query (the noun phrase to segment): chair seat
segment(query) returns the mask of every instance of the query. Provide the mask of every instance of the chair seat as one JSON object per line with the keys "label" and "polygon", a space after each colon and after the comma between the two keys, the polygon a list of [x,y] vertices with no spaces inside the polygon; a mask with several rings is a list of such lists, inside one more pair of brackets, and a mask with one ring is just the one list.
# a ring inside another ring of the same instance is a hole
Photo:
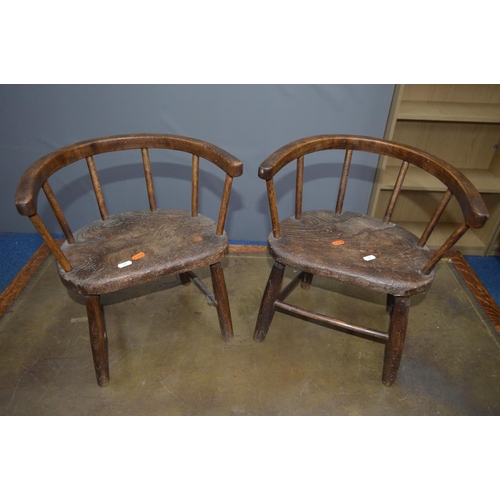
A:
{"label": "chair seat", "polygon": [[[313,274],[335,279],[342,282],[398,296],[406,296],[424,293],[431,285],[434,275],[434,271],[427,275],[422,274],[421,270],[433,254],[427,247],[417,248],[418,238],[407,230],[392,223],[385,224],[379,219],[351,212],[345,212],[339,215],[332,211],[309,211],[302,214],[302,219],[298,220],[293,216],[281,222],[281,237],[276,240],[271,233],[268,239],[268,247],[273,258],[281,263]],[[362,258],[373,254],[375,259],[367,261]],[[343,240],[344,244],[332,245],[337,240]]]}
{"label": "chair seat", "polygon": [[[86,294],[97,295],[144,283],[165,276],[182,273],[196,268],[203,267],[219,262],[227,251],[228,241],[226,234],[216,236],[216,223],[211,219],[202,215],[195,217],[185,210],[160,210],[154,211],[142,210],[110,216],[108,220],[100,220],[93,222],[74,233],[75,243],[71,244],[65,242],[61,247],[73,268],[71,272],[65,272],[59,265],[59,273],[62,281],[68,288]],[[128,261],[139,252],[145,253],[144,257],[132,261],[131,265],[119,269],[118,264]]]}

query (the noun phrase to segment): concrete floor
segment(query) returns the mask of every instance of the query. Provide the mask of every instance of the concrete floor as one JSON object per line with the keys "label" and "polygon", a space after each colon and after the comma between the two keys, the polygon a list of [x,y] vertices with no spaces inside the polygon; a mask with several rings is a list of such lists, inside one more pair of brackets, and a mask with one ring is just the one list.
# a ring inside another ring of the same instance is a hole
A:
{"label": "concrete floor", "polygon": [[[80,297],[69,293],[59,281],[53,257],[49,257],[40,270],[0,322],[0,414],[5,415],[500,415],[500,338],[450,263],[440,263],[434,284],[427,296],[413,299],[405,351],[396,384],[389,389],[381,383],[383,345],[277,312],[265,343],[253,343],[252,334],[261,297],[272,263],[266,256],[232,254],[223,262],[232,310],[235,338],[230,344],[222,341],[215,310],[194,285],[184,286],[174,277],[152,284],[109,295],[104,298],[110,357],[110,384],[103,389],[96,384],[90,350],[84,304]],[[370,294],[315,277],[312,288],[308,291],[297,288],[287,301],[322,312],[341,311],[345,319],[384,330],[388,326],[384,296]],[[196,273],[210,286],[209,269]],[[293,270],[288,270],[287,278],[293,277]]]}

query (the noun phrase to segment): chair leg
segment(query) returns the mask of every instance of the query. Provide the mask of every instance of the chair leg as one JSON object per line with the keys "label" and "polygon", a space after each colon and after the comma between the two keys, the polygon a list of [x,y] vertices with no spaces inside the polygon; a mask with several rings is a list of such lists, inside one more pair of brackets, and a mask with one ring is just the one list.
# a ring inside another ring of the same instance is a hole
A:
{"label": "chair leg", "polygon": [[390,314],[392,314],[392,310],[394,305],[394,296],[389,294],[387,294],[386,308],[386,312]]}
{"label": "chair leg", "polygon": [[181,273],[179,276],[180,280],[183,285],[188,285],[191,281],[191,279],[189,273]]}
{"label": "chair leg", "polygon": [[387,386],[391,386],[395,382],[403,351],[404,344],[408,321],[410,302],[410,297],[394,297],[391,299],[392,307],[388,341],[385,348],[382,382]]}
{"label": "chair leg", "polygon": [[276,261],[271,271],[262,299],[258,315],[253,339],[257,342],[264,342],[275,312],[274,304],[278,297],[281,289],[281,285],[285,269],[286,266]]}
{"label": "chair leg", "polygon": [[217,303],[217,311],[223,340],[228,341],[232,340],[234,336],[233,331],[230,309],[227,291],[222,266],[219,262],[210,266],[215,299]]}
{"label": "chair leg", "polygon": [[99,295],[86,295],[85,297],[89,327],[90,339],[96,377],[99,386],[106,386],[109,382],[108,342],[103,313]]}
{"label": "chair leg", "polygon": [[301,283],[301,288],[307,290],[309,290],[312,282],[313,276],[313,275],[309,273],[305,273],[303,279]]}

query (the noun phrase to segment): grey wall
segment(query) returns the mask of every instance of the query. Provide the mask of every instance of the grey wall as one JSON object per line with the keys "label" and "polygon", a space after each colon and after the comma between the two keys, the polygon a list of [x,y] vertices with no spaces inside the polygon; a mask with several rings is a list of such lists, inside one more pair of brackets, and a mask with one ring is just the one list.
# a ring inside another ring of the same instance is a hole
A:
{"label": "grey wall", "polygon": [[[271,228],[264,182],[257,175],[258,165],[273,151],[290,141],[306,136],[325,133],[346,133],[383,137],[394,85],[68,85],[2,85],[0,89],[1,122],[0,127],[0,231],[35,232],[28,219],[19,215],[14,204],[14,193],[21,174],[35,160],[57,148],[82,140],[105,135],[140,132],[170,133],[191,136],[211,142],[228,151],[244,162],[244,175],[234,181],[226,230],[231,240],[265,241]],[[126,152],[114,157],[104,155],[95,158],[110,213],[148,207],[139,152]],[[51,185],[74,230],[99,217],[85,163],[81,162],[57,173]],[[190,157],[175,153],[161,155],[152,151],[151,156],[160,207],[188,208],[189,204]],[[313,154],[306,162],[304,209],[333,207],[341,160],[335,152]],[[345,209],[366,211],[376,166],[376,159],[363,154],[353,157]],[[201,212],[212,217],[217,215],[223,176],[216,167],[202,162],[200,202]],[[291,214],[293,207],[293,173],[291,168],[282,170],[276,180],[281,219]],[[61,233],[42,194],[39,199],[39,212],[52,232]]]}

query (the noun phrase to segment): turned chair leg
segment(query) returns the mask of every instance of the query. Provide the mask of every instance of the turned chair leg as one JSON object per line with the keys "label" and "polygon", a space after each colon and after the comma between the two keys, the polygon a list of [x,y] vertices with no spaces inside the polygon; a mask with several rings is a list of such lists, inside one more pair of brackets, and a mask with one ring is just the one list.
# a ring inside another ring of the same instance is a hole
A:
{"label": "turned chair leg", "polygon": [[305,273],[301,283],[301,288],[307,290],[309,290],[310,289],[313,277],[313,275],[309,273]]}
{"label": "turned chair leg", "polygon": [[275,312],[275,308],[274,304],[278,297],[281,289],[281,285],[285,269],[284,265],[276,261],[271,271],[262,299],[258,315],[253,339],[257,342],[264,342]]}
{"label": "turned chair leg", "polygon": [[220,263],[217,263],[210,266],[214,294],[217,305],[217,311],[223,340],[228,341],[232,340],[234,336],[233,331],[230,309],[227,291],[222,267]]}
{"label": "turned chair leg", "polygon": [[390,386],[395,382],[402,355],[408,322],[410,303],[410,297],[396,297],[390,296],[391,308],[391,316],[388,341],[385,347],[383,372],[382,381],[386,386]]}
{"label": "turned chair leg", "polygon": [[89,328],[91,347],[97,381],[100,386],[106,386],[109,382],[108,344],[103,313],[99,295],[89,295],[85,296]]}

